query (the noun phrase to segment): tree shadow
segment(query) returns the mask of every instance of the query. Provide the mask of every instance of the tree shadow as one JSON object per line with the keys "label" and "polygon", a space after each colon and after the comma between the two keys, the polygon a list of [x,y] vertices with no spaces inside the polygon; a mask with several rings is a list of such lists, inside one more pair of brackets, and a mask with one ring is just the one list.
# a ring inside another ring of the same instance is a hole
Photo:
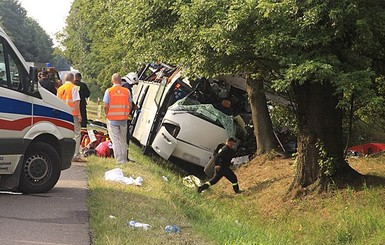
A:
{"label": "tree shadow", "polygon": [[383,176],[374,175],[368,174],[370,175],[364,175],[360,174],[359,176],[350,177],[350,178],[343,180],[338,181],[337,185],[339,189],[343,189],[348,187],[357,190],[361,190],[368,187],[384,187],[385,185],[385,177]]}
{"label": "tree shadow", "polygon": [[381,176],[373,175],[367,175],[363,176],[366,186],[371,187],[381,187],[385,186],[385,177]]}

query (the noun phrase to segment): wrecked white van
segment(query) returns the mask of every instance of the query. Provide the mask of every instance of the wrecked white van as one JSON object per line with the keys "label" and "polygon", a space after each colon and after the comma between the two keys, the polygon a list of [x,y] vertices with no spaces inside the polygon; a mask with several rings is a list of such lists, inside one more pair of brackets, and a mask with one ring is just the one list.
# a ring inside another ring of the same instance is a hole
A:
{"label": "wrecked white van", "polygon": [[139,108],[134,114],[130,129],[134,139],[138,141],[143,147],[144,152],[147,153],[152,150],[165,159],[169,159],[171,156],[204,167],[218,144],[223,142],[229,137],[235,137],[243,140],[247,138],[253,139],[255,137],[246,137],[247,131],[245,127],[248,121],[244,119],[246,114],[250,115],[250,110],[245,91],[246,84],[241,85],[237,79],[226,77],[216,80],[198,79],[191,83],[186,79],[182,79],[178,69],[167,66],[161,66],[157,69],[146,67],[150,71],[147,76],[143,73],[139,76],[140,80],[138,84],[133,87],[133,101]]}

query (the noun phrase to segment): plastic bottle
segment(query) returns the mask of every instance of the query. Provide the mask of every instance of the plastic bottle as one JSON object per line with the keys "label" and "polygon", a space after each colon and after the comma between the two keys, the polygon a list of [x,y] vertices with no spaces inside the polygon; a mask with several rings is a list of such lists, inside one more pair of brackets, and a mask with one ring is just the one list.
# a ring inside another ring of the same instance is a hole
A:
{"label": "plastic bottle", "polygon": [[174,225],[167,225],[165,228],[165,232],[169,234],[174,233],[178,233],[180,232],[180,228]]}
{"label": "plastic bottle", "polygon": [[140,222],[135,221],[131,221],[126,224],[133,228],[141,228],[145,230],[148,230],[151,226],[149,224],[145,224]]}
{"label": "plastic bottle", "polygon": [[168,182],[168,178],[166,176],[162,176],[163,180],[167,182]]}

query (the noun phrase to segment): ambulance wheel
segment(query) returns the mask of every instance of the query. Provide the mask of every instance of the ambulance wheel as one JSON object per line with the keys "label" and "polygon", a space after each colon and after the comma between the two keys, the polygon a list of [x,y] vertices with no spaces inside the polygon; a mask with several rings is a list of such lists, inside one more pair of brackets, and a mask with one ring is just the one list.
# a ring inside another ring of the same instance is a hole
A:
{"label": "ambulance wheel", "polygon": [[57,182],[60,176],[60,158],[58,154],[54,148],[48,144],[43,142],[38,142],[32,144],[28,150],[25,157],[22,171],[21,172],[19,187],[20,190],[25,193],[40,193],[47,192],[53,188]]}

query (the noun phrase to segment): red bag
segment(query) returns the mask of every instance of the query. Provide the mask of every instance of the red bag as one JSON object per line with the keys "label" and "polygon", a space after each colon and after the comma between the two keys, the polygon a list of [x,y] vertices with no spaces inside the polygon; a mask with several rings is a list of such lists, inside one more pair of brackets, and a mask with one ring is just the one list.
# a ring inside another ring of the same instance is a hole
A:
{"label": "red bag", "polygon": [[109,139],[108,141],[101,142],[95,149],[96,154],[97,156],[106,158],[109,157],[113,157],[112,143]]}

